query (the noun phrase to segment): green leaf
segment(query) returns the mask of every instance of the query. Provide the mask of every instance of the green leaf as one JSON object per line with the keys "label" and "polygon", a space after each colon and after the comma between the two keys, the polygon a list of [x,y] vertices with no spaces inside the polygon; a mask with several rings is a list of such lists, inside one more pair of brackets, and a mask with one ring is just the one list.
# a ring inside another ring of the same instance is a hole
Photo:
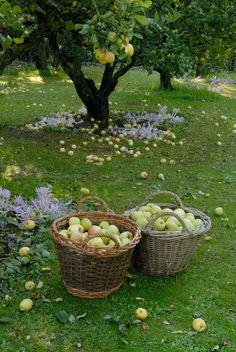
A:
{"label": "green leaf", "polygon": [[138,23],[144,26],[146,26],[148,23],[148,18],[146,16],[135,14],[134,17]]}
{"label": "green leaf", "polygon": [[22,11],[21,12],[21,7],[17,5],[13,7],[12,11],[13,15],[21,13]]}
{"label": "green leaf", "polygon": [[65,324],[69,322],[69,317],[66,311],[60,311],[55,314],[55,315],[57,319],[60,323]]}
{"label": "green leaf", "polygon": [[72,314],[68,317],[68,321],[71,323],[74,323],[76,319],[74,315]]}
{"label": "green leaf", "polygon": [[82,28],[83,26],[83,25],[79,23],[75,23],[77,24],[74,24],[74,29],[77,30]]}
{"label": "green leaf", "polygon": [[147,8],[151,7],[152,3],[152,1],[150,0],[137,0],[138,3],[142,6],[146,8]]}
{"label": "green leaf", "polygon": [[84,24],[80,32],[83,36],[84,35],[88,33],[90,29],[90,26],[88,24]]}
{"label": "green leaf", "polygon": [[65,22],[65,26],[67,31],[70,31],[74,29],[74,24],[72,20],[67,21]]}

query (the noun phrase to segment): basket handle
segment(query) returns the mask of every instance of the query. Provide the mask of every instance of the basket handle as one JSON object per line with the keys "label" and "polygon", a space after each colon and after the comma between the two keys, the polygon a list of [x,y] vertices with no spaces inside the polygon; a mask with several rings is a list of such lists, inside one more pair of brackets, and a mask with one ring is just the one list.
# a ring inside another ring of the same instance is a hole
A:
{"label": "basket handle", "polygon": [[[91,236],[86,238],[83,243],[83,250],[88,249],[87,244],[89,241],[90,240],[97,237],[99,238],[101,237],[105,237],[111,239],[115,244],[115,246],[113,248],[109,249],[104,245],[105,246],[97,249],[105,249],[109,251],[109,250],[113,249],[112,250],[120,248],[120,244],[116,238],[111,234],[107,232],[107,233],[104,234],[99,231],[97,233]],[[90,249],[94,249],[96,250],[97,248],[90,247],[92,248]]]}
{"label": "basket handle", "polygon": [[148,231],[150,231],[152,226],[157,219],[163,216],[168,215],[175,217],[180,223],[181,223],[182,227],[181,233],[185,232],[189,235],[192,236],[192,234],[187,228],[185,223],[181,217],[177,214],[173,213],[175,212],[170,213],[169,211],[160,211],[155,217],[150,220],[146,226],[148,229]]}
{"label": "basket handle", "polygon": [[89,200],[93,200],[96,201],[100,206],[102,211],[103,210],[105,212],[112,212],[108,207],[108,206],[105,202],[105,201],[100,198],[96,196],[89,196],[82,198],[77,204],[77,212],[79,212],[82,205],[85,201]]}
{"label": "basket handle", "polygon": [[146,204],[153,198],[157,196],[164,195],[166,195],[175,200],[178,206],[181,206],[179,207],[183,208],[183,204],[181,200],[175,193],[168,191],[157,191],[159,192],[155,192],[151,194],[151,195],[146,198],[141,206]]}

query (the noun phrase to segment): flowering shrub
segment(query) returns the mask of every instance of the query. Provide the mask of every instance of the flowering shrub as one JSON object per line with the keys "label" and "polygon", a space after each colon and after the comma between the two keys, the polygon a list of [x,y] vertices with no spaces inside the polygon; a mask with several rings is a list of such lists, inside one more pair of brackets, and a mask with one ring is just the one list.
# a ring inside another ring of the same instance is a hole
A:
{"label": "flowering shrub", "polygon": [[117,133],[123,133],[123,134],[141,139],[147,138],[150,139],[154,139],[158,137],[162,138],[165,134],[162,128],[167,127],[174,124],[179,124],[184,122],[184,117],[177,115],[179,109],[173,109],[172,113],[168,113],[167,106],[161,106],[159,113],[144,113],[134,114],[128,113],[123,117],[124,127],[114,127],[114,132]]}
{"label": "flowering shrub", "polygon": [[62,112],[52,113],[49,116],[43,117],[38,121],[33,124],[28,124],[25,126],[27,129],[34,130],[36,131],[40,129],[47,128],[60,129],[60,130],[72,128],[78,123],[79,114],[75,112],[76,113],[73,113],[61,111]]}
{"label": "flowering shrub", "polygon": [[[70,202],[66,203],[60,201],[54,197],[50,188],[46,187],[40,187],[36,189],[37,197],[30,202],[25,201],[21,196],[16,196],[11,200],[11,192],[8,190],[0,187],[0,216],[4,217],[13,216],[16,218],[19,223],[23,223],[27,219],[33,219],[39,222],[57,218],[70,212],[71,210]],[[4,225],[4,221],[0,219],[0,225]]]}

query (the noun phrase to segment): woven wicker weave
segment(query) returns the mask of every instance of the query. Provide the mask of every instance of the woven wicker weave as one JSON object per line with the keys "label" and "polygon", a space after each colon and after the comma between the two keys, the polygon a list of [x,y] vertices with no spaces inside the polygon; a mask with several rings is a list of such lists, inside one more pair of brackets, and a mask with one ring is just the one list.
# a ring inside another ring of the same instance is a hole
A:
{"label": "woven wicker weave", "polygon": [[133,211],[137,210],[141,206],[145,205],[154,197],[162,195],[166,195],[175,199],[177,204],[165,203],[157,203],[162,209],[165,208],[175,209],[180,207],[187,212],[191,212],[198,218],[202,219],[202,225],[190,232],[188,231],[181,218],[180,218],[173,213],[172,215],[176,217],[181,223],[183,227],[182,232],[154,231],[151,227],[153,222],[163,215],[167,215],[169,213],[163,212],[159,213],[154,219],[152,219],[146,227],[142,229],[142,238],[135,250],[133,258],[134,266],[138,268],[141,271],[150,275],[174,275],[186,269],[193,253],[201,239],[203,234],[209,230],[211,226],[210,218],[202,212],[193,208],[184,207],[178,196],[171,192],[164,191],[153,194],[143,203],[139,206],[125,212],[124,215],[129,217]]}
{"label": "woven wicker weave", "polygon": [[[107,206],[103,201],[96,197],[85,197],[82,201],[90,200],[94,200],[102,206],[103,211],[98,211],[80,212],[81,201],[78,205],[77,213],[68,215],[59,219],[55,220],[51,227],[52,236],[56,249],[59,261],[64,284],[68,292],[76,296],[87,298],[103,298],[119,289],[129,266],[130,266],[132,253],[134,248],[141,238],[139,227],[131,220],[123,216],[114,214],[110,212]],[[87,241],[93,237],[104,237],[104,235],[95,234],[82,244],[62,237],[58,232],[67,226],[70,217],[77,216],[81,219],[86,217],[90,219],[94,225],[98,224],[102,221],[106,221],[117,226],[122,231],[129,231],[133,234],[133,238],[127,246],[120,247],[118,241],[111,235],[108,236],[115,242],[115,246],[111,249],[97,249],[86,246]]]}

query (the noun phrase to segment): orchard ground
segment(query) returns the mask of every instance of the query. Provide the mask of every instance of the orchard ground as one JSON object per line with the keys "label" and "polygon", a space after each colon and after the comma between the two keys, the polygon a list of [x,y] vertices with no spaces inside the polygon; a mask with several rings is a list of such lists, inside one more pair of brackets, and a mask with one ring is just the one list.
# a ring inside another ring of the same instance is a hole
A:
{"label": "orchard ground", "polygon": [[[0,349],[5,352],[18,351],[95,351],[140,351],[181,352],[186,351],[203,352],[223,350],[232,352],[236,350],[235,273],[236,179],[235,138],[236,84],[220,85],[224,90],[208,91],[209,81],[189,83],[179,80],[174,82],[174,92],[158,91],[158,75],[148,75],[142,71],[132,71],[123,78],[111,99],[111,111],[117,110],[138,112],[145,111],[156,112],[159,104],[168,106],[168,111],[178,107],[185,118],[185,124],[171,129],[176,135],[175,146],[159,142],[156,149],[150,141],[150,151],[145,152],[143,142],[134,142],[144,153],[141,158],[116,156],[111,146],[90,141],[87,135],[79,130],[58,132],[50,130],[34,132],[20,129],[27,123],[31,123],[53,111],[66,110],[75,110],[82,106],[69,79],[61,72],[48,71],[40,74],[33,70],[18,71],[8,69],[0,80],[2,91],[0,98],[0,137],[4,138],[0,147],[0,183],[2,187],[10,189],[13,194],[29,198],[33,196],[36,187],[51,184],[56,197],[63,197],[69,193],[75,200],[80,197],[79,191],[82,186],[89,188],[91,193],[104,199],[114,211],[121,213],[126,209],[140,203],[152,192],[158,189],[172,191],[178,194],[185,204],[206,212],[212,217],[212,228],[196,251],[187,270],[174,277],[151,277],[130,269],[131,278],[127,278],[118,292],[100,301],[79,299],[68,294],[63,287],[55,254],[48,228],[42,228],[39,236],[36,230],[32,235],[32,243],[36,245],[37,237],[44,240],[46,248],[53,254],[48,264],[53,271],[43,273],[41,279],[45,283],[39,294],[24,291],[25,279],[16,280],[16,290],[10,291],[11,301],[1,300],[0,317],[7,317],[10,321],[1,324],[0,337]],[[102,156],[107,153],[112,155],[112,160],[99,166],[86,163],[85,158],[88,153]],[[194,316],[204,318],[208,327],[203,333],[195,334],[191,326]],[[56,318],[57,311],[66,311],[68,315],[83,316],[79,320],[63,325]],[[21,299],[33,296],[34,304],[32,311],[25,313],[18,311]],[[144,324],[133,324],[137,307],[146,308],[149,315]],[[73,156],[59,153],[59,140],[64,140],[66,147],[72,144],[78,145]],[[214,209],[220,206],[224,208],[225,221],[214,215]],[[159,163],[162,157],[176,160],[175,165]],[[140,180],[140,171],[148,171],[148,180]],[[165,181],[157,178],[157,173],[164,173]],[[101,73],[98,68],[93,73],[98,79]],[[236,75],[225,75],[221,76],[236,80]],[[26,279],[36,280],[32,271]],[[83,145],[83,141],[88,141],[88,146]],[[110,314],[112,319],[103,319]],[[60,303],[54,300],[61,297]],[[11,257],[17,255],[13,250]]]}

